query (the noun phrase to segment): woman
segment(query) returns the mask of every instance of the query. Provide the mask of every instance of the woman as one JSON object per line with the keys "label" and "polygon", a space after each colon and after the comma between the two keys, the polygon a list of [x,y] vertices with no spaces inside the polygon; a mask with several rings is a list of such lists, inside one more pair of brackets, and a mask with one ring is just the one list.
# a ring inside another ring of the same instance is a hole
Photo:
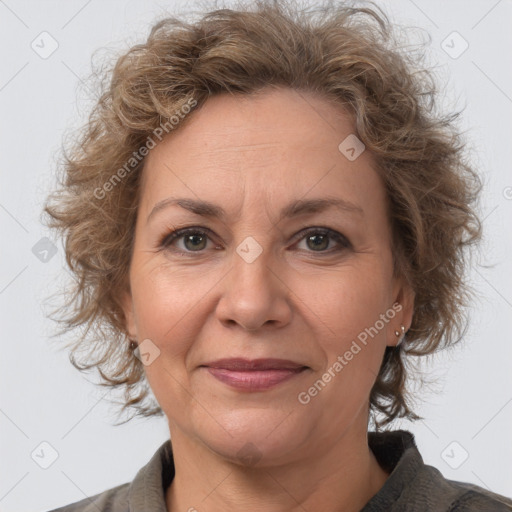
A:
{"label": "woman", "polygon": [[[73,360],[78,369],[96,367],[107,385],[125,389],[125,405],[142,415],[166,414],[171,435],[133,481],[59,510],[144,511],[306,510],[325,511],[443,511],[512,510],[512,500],[476,486],[445,479],[437,469],[424,464],[410,432],[380,430],[397,418],[416,419],[405,390],[407,357],[430,354],[459,340],[464,322],[466,249],[480,238],[480,225],[473,208],[479,189],[476,173],[463,162],[462,145],[450,118],[433,115],[434,87],[428,72],[414,73],[407,57],[394,50],[391,28],[378,9],[333,6],[311,13],[267,2],[257,2],[235,10],[217,10],[190,24],[170,18],[155,25],[146,43],[134,47],[116,63],[110,83],[95,108],[86,132],[67,156],[62,188],[46,204],[50,225],[66,234],[67,261],[78,279],[69,301],[76,307],[65,320],[67,328],[88,326],[72,351],[93,347],[86,361]],[[368,433],[370,420],[379,428]]]}

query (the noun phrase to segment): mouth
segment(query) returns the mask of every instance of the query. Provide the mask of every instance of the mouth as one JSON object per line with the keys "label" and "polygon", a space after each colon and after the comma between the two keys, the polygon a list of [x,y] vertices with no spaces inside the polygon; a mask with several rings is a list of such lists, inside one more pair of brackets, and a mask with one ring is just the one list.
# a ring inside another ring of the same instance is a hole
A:
{"label": "mouth", "polygon": [[223,359],[215,361],[202,365],[216,379],[233,388],[248,391],[261,391],[272,388],[302,374],[308,367],[289,360],[279,359],[260,359],[250,360],[239,358],[234,358],[230,359]]}

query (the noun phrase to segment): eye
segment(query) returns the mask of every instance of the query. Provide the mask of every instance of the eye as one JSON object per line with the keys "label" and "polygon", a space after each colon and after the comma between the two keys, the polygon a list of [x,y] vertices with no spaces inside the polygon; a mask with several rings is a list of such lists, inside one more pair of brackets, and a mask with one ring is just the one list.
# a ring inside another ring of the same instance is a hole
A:
{"label": "eye", "polygon": [[[346,237],[338,232],[328,228],[317,227],[315,228],[308,228],[300,232],[296,237],[300,237],[300,241],[304,240],[306,247],[314,252],[327,253],[337,252],[351,247],[350,243]],[[338,246],[326,251],[332,241],[336,242]]]}
{"label": "eye", "polygon": [[[176,230],[164,236],[160,242],[161,248],[183,253],[201,253],[206,249],[208,241],[211,241],[209,234],[210,230],[199,227],[189,227]],[[308,252],[329,253],[338,252],[350,248],[351,244],[345,236],[329,228],[317,227],[315,228],[308,228],[298,233],[295,237],[300,242],[304,241]],[[182,246],[177,248],[175,246],[175,242],[182,242]],[[333,240],[337,244],[334,248],[330,247]],[[217,245],[215,249],[221,249]]]}
{"label": "eye", "polygon": [[199,252],[206,247],[206,243],[209,239],[208,232],[210,231],[203,228],[197,227],[190,227],[188,228],[178,229],[164,236],[164,237],[160,244],[164,248],[169,248],[176,241],[183,240],[184,248],[178,248],[176,252]]}

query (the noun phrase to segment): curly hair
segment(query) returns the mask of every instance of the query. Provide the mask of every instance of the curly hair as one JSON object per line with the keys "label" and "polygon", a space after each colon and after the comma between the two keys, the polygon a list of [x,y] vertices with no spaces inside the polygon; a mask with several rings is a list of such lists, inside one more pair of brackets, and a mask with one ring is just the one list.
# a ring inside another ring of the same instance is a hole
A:
{"label": "curly hair", "polygon": [[401,349],[387,347],[370,398],[370,412],[383,418],[375,422],[378,429],[397,418],[419,419],[412,410],[406,384],[408,357],[431,354],[460,341],[467,325],[466,307],[471,294],[464,276],[469,262],[466,248],[481,239],[481,224],[475,210],[482,182],[465,157],[465,144],[456,123],[460,112],[443,114],[437,105],[438,88],[433,71],[424,64],[422,56],[401,46],[385,13],[370,1],[362,5],[327,2],[320,8],[300,8],[286,2],[256,0],[232,9],[215,9],[194,20],[166,18],[154,25],[145,43],[134,46],[104,69],[98,98],[87,122],[64,151],[58,188],[49,196],[44,208],[48,226],[57,230],[65,240],[66,261],[75,280],[64,293],[65,301],[56,320],[64,325],[64,331],[85,327],[72,343],[69,359],[81,372],[95,367],[101,376],[100,385],[124,390],[122,409],[144,417],[164,414],[151,395],[142,364],[131,352],[120,298],[127,289],[144,156],[162,135],[162,125],[171,136],[195,115],[190,105],[200,108],[211,96],[225,93],[248,95],[269,87],[287,87],[297,91],[311,92],[336,103],[352,117],[355,132],[371,153],[387,192],[395,275],[403,277],[415,292],[413,319]]}

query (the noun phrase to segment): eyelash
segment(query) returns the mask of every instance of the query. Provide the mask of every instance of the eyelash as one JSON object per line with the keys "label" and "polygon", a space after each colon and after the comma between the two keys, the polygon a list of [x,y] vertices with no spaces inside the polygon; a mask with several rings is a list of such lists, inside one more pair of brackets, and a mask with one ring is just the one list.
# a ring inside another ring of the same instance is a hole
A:
{"label": "eyelash", "polygon": [[[296,236],[298,242],[299,242],[311,234],[324,235],[322,236],[329,235],[330,239],[337,242],[341,247],[324,251],[306,251],[315,254],[330,254],[351,248],[351,244],[345,236],[329,228],[317,227],[302,229]],[[205,250],[195,251],[185,251],[178,249],[170,249],[171,243],[187,235],[193,234],[207,237],[211,241],[209,236],[210,230],[198,227],[190,227],[186,228],[182,228],[165,234],[161,239],[159,244],[161,249],[167,249],[189,255],[193,255],[194,253],[203,254]]]}

